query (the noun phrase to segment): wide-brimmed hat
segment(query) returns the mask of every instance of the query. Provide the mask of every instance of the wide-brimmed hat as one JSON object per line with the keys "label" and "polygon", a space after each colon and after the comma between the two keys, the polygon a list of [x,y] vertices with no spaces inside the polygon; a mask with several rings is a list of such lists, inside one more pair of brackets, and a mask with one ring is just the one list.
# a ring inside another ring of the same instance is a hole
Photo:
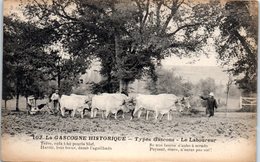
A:
{"label": "wide-brimmed hat", "polygon": [[209,96],[214,96],[214,93],[212,92],[210,92]]}

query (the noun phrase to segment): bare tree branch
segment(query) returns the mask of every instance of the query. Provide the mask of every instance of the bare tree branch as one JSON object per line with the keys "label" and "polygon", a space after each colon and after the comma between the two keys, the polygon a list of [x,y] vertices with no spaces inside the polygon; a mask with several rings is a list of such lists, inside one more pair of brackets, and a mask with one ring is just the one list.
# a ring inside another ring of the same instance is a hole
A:
{"label": "bare tree branch", "polygon": [[171,33],[167,33],[166,36],[169,37],[173,36],[174,35],[181,30],[185,28],[187,28],[201,25],[201,23],[196,23],[194,24],[188,24],[181,26],[173,32]]}
{"label": "bare tree branch", "polygon": [[[157,2],[156,13],[156,24],[158,31],[160,28],[161,21],[160,14],[161,7],[163,3],[164,2],[161,1]],[[159,31],[158,32],[159,34]]]}
{"label": "bare tree branch", "polygon": [[167,18],[162,28],[161,33],[165,33],[168,26],[170,22],[173,17],[177,12],[180,6],[183,4],[184,0],[182,0],[178,5],[178,1],[180,0],[176,0],[172,2],[172,6],[170,7],[168,7],[165,3],[165,6],[171,10],[171,12],[169,16]]}
{"label": "bare tree branch", "polygon": [[68,3],[64,6],[63,6],[55,1],[56,0],[54,0],[52,1],[54,5],[56,5],[59,9],[60,7],[60,9],[62,13],[61,13],[57,10],[55,10],[57,15],[70,20],[75,21],[79,21],[77,19],[68,15],[68,13],[66,13],[65,8],[68,6],[66,6]]}
{"label": "bare tree branch", "polygon": [[145,15],[142,23],[145,24],[146,21],[149,14],[149,10],[150,0],[147,0],[146,7],[145,9],[146,13]]}

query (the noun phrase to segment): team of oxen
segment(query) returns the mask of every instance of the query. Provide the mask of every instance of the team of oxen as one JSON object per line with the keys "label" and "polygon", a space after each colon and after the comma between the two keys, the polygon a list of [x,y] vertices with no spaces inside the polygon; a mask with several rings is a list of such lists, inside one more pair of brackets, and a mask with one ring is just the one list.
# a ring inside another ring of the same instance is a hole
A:
{"label": "team of oxen", "polygon": [[139,119],[143,111],[147,112],[146,113],[146,120],[148,120],[149,114],[150,112],[154,113],[155,119],[156,121],[160,116],[160,120],[166,113],[168,116],[168,120],[171,120],[172,116],[172,112],[181,112],[190,109],[190,105],[188,99],[184,97],[178,97],[173,94],[162,94],[154,95],[138,94],[134,96],[128,96],[124,94],[118,93],[104,93],[97,95],[77,95],[73,94],[69,95],[62,95],[60,99],[60,112],[64,118],[66,109],[71,111],[71,117],[74,117],[75,113],[79,112],[82,119],[87,113],[85,112],[90,112],[90,117],[93,118],[97,117],[97,113],[101,114],[103,118],[108,118],[109,114],[114,114],[114,118],[117,119],[118,114],[122,114],[123,119],[125,113],[131,113],[131,119],[133,119],[136,113]]}

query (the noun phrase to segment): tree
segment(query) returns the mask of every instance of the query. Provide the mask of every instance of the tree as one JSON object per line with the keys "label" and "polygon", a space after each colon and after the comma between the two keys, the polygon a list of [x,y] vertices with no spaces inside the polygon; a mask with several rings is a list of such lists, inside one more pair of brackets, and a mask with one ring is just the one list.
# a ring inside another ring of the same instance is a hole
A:
{"label": "tree", "polygon": [[196,86],[201,95],[208,96],[210,92],[216,93],[215,92],[217,87],[214,79],[212,78],[207,78],[205,79],[201,79]]}
{"label": "tree", "polygon": [[215,12],[214,3],[200,5],[196,4],[188,5],[182,0],[166,1],[160,0],[156,1],[146,0],[120,1],[110,0],[106,1],[84,0],[86,1],[76,0],[71,1],[67,0],[62,1],[56,0],[49,2],[43,0],[28,3],[24,11],[25,15],[29,16],[44,26],[48,24],[52,24],[62,37],[61,41],[63,46],[70,55],[72,57],[90,61],[94,58],[99,58],[102,66],[101,74],[107,78],[108,85],[112,82],[111,79],[116,78],[119,83],[119,91],[127,91],[129,83],[144,76],[149,75],[156,81],[155,70],[156,63],[172,53],[181,57],[194,55],[197,56],[198,51],[205,42],[211,31],[210,23],[216,21],[210,16]]}
{"label": "tree", "polygon": [[[11,99],[12,99],[15,94],[15,90],[14,85],[11,81],[10,77],[13,77],[9,75],[7,70],[6,70],[4,71],[3,72],[2,87],[2,98],[5,102],[5,110],[7,107],[6,108],[7,104],[7,101]],[[6,66],[6,63],[3,63],[3,66]],[[7,67],[2,68],[5,69],[7,69]]]}
{"label": "tree", "polygon": [[149,78],[147,83],[146,88],[153,94],[168,93],[177,95],[182,96],[191,96],[192,94],[192,90],[194,87],[194,85],[192,83],[184,81],[184,79],[180,76],[176,76],[174,70],[169,71],[167,70],[161,69],[157,69],[156,72],[158,76],[157,83],[156,81],[156,86],[154,86],[153,79]]}
{"label": "tree", "polygon": [[227,83],[226,86],[226,106],[227,106],[229,95],[230,89],[232,85],[233,81],[232,75],[230,74],[229,73],[229,78]]}
{"label": "tree", "polygon": [[48,70],[49,66],[48,59],[50,56],[45,54],[43,46],[56,38],[51,34],[55,31],[48,27],[42,28],[38,28],[31,24],[21,21],[14,16],[12,17],[4,17],[4,41],[3,60],[4,64],[3,69],[3,82],[10,82],[3,85],[4,94],[8,94],[7,96],[11,97],[15,92],[16,98],[16,110],[19,111],[18,103],[19,101],[19,96],[22,95],[27,98],[28,96],[39,92],[38,86],[39,88],[38,82],[45,79],[46,76],[44,72]]}
{"label": "tree", "polygon": [[256,75],[257,63],[257,34],[258,30],[257,25],[257,1],[230,1],[225,4],[223,10],[223,15],[219,19],[219,23],[220,35],[216,42],[216,47],[219,54],[219,58],[224,66],[228,65],[230,67],[228,72],[230,72],[236,77],[235,82],[246,93],[255,93],[257,88],[256,87],[257,79]]}

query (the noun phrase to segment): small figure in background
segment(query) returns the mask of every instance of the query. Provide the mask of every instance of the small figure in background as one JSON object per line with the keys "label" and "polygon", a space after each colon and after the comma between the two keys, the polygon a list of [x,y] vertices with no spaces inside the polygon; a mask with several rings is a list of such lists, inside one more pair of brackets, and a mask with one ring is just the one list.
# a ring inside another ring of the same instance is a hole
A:
{"label": "small figure in background", "polygon": [[208,118],[209,117],[214,116],[214,108],[217,108],[217,103],[215,98],[214,97],[214,93],[212,92],[210,92],[209,97],[206,97],[200,96],[200,98],[207,101],[206,115],[207,114],[209,114]]}
{"label": "small figure in background", "polygon": [[59,110],[59,101],[60,99],[59,90],[54,90],[56,91],[52,94],[51,99],[52,103],[53,102],[54,111],[58,112]]}
{"label": "small figure in background", "polygon": [[27,102],[28,114],[30,112],[33,107],[35,107],[35,104],[34,99],[36,99],[32,96],[29,96]]}
{"label": "small figure in background", "polygon": [[36,106],[36,104],[35,97],[33,96],[32,96],[28,97],[27,105],[28,113],[28,114],[33,115],[34,115],[39,112],[38,106]]}

